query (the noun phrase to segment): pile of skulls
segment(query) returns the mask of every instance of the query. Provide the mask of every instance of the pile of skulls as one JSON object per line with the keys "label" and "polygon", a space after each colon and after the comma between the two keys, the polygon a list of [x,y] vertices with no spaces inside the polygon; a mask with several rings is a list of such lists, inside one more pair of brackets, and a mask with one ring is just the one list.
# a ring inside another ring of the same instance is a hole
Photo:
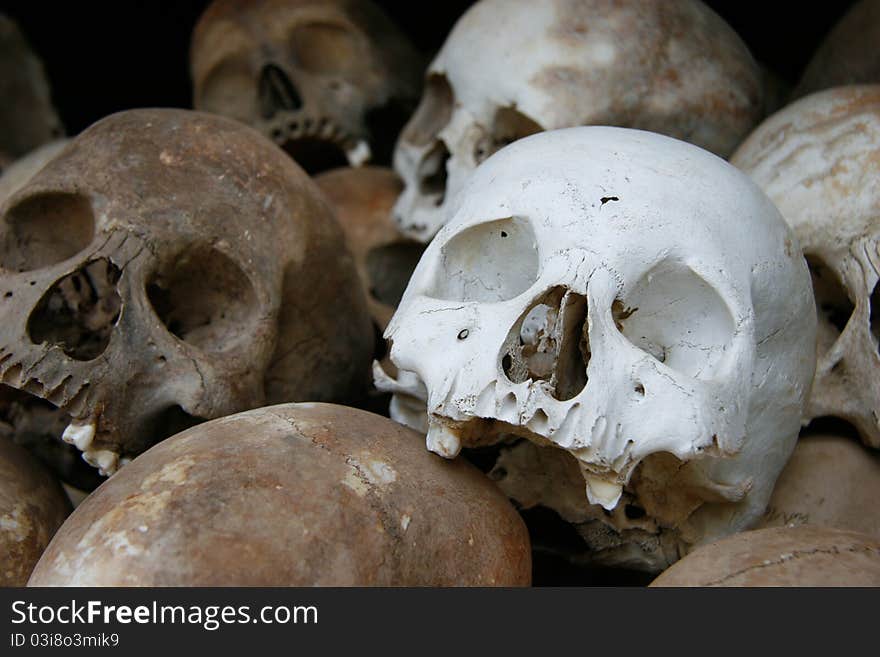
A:
{"label": "pile of skulls", "polygon": [[9,50],[15,102],[30,109],[0,123],[0,584],[45,586],[510,585],[598,582],[668,585],[880,585],[880,309],[880,133],[880,71],[873,46],[880,31],[880,1],[861,0],[830,33],[792,93],[778,86],[730,25],[700,0],[605,2],[601,0],[478,0],[458,18],[433,59],[426,57],[380,7],[367,0],[213,0],[194,26],[190,45],[193,109],[129,109],[101,119],[65,140],[41,65],[12,21],[0,20],[0,49]]}

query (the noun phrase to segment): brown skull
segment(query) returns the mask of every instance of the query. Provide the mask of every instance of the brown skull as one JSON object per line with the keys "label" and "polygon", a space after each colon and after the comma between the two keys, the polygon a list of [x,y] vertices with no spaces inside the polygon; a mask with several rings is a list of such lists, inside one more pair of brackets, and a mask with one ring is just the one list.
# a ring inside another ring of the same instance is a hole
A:
{"label": "brown skull", "polygon": [[390,168],[368,167],[335,169],[316,176],[314,180],[333,206],[357,266],[368,301],[372,318],[380,336],[384,331],[400,300],[412,274],[425,248],[423,244],[410,240],[399,233],[391,216],[391,210],[402,189],[402,182]]}
{"label": "brown skull", "polygon": [[85,131],[0,207],[0,368],[0,428],[40,452],[70,483],[84,487],[57,438],[59,434],[82,450],[86,460],[106,474],[156,441],[198,421],[280,401],[347,399],[368,375],[372,341],[366,305],[340,230],[319,190],[289,158],[247,126],[216,116],[180,110],[136,110],[110,116]]}
{"label": "brown skull", "polygon": [[63,125],[51,103],[49,86],[42,64],[33,52],[16,24],[0,13],[0,172],[9,163],[40,145],[64,135]]}
{"label": "brown skull", "polygon": [[229,116],[253,126],[282,146],[311,173],[347,163],[358,165],[370,159],[372,151],[378,161],[389,161],[393,139],[419,98],[422,60],[408,41],[382,12],[367,0],[216,0],[203,14],[194,30],[190,56],[195,108]]}

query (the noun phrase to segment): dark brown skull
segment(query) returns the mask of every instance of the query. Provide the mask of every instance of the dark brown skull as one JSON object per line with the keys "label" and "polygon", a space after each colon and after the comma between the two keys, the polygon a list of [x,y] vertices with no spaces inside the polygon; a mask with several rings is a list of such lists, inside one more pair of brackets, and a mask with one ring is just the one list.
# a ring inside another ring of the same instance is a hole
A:
{"label": "dark brown skull", "polygon": [[368,375],[372,339],[369,319],[355,269],[328,204],[298,166],[251,128],[222,117],[180,110],[137,110],[111,115],[85,131],[0,207],[0,385],[0,425],[19,442],[35,443],[70,482],[83,486],[71,473],[70,454],[59,453],[59,434],[82,450],[86,460],[107,474],[154,442],[198,421],[284,400],[346,400]]}
{"label": "dark brown skull", "polygon": [[228,116],[254,126],[284,148],[311,173],[348,163],[358,165],[370,159],[376,149],[377,160],[389,161],[394,138],[418,100],[423,62],[406,38],[377,7],[367,0],[216,0],[202,16],[193,33],[191,60],[195,108]]}

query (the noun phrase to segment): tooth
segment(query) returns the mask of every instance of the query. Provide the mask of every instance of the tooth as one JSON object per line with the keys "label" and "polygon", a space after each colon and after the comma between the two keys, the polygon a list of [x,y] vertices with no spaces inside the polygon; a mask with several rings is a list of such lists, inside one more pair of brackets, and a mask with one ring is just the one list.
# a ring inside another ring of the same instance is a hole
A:
{"label": "tooth", "polygon": [[617,482],[609,481],[600,477],[585,472],[584,476],[586,484],[586,491],[588,499],[591,504],[598,504],[607,510],[612,510],[618,503],[622,494],[623,486]]}
{"label": "tooth", "polygon": [[97,423],[93,420],[86,424],[78,424],[71,422],[62,434],[62,440],[67,443],[75,445],[81,451],[86,451],[92,443],[96,433]]}
{"label": "tooth", "polygon": [[110,450],[92,450],[90,449],[83,452],[83,459],[92,466],[98,468],[100,474],[104,476],[109,476],[115,473],[119,464],[119,454]]}
{"label": "tooth", "polygon": [[359,140],[355,145],[347,150],[346,153],[350,166],[354,167],[358,167],[363,165],[370,159],[372,155],[370,147],[365,140]]}
{"label": "tooth", "polygon": [[447,428],[437,423],[432,422],[429,427],[426,439],[426,443],[428,450],[448,459],[455,458],[459,453],[461,449],[461,443],[459,438]]}

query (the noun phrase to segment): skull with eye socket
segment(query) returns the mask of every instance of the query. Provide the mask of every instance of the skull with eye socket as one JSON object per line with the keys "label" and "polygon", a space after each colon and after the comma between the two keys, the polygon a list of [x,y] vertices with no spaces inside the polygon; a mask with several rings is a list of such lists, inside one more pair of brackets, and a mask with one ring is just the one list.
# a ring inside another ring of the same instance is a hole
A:
{"label": "skull with eye socket", "polygon": [[406,185],[395,207],[395,219],[403,234],[427,243],[449,218],[450,203],[475,167],[506,144],[541,131],[584,125],[610,125],[644,129],[682,139],[726,157],[762,117],[763,99],[760,71],[744,43],[720,17],[699,1],[647,2],[640,0],[479,0],[460,18],[429,68],[421,103],[401,134],[394,152],[394,167]]}
{"label": "skull with eye socket", "polygon": [[253,126],[281,146],[311,174],[346,164],[357,166],[367,161],[389,162],[393,141],[418,100],[423,61],[408,40],[384,14],[368,0],[215,0],[200,18],[192,38],[191,59],[195,109],[223,114]]}
{"label": "skull with eye socket", "polygon": [[[377,386],[394,393],[393,418],[426,431],[428,449],[451,458],[462,449],[522,438],[570,464],[576,477],[556,477],[533,457],[507,460],[500,485],[515,499],[521,493],[509,484],[518,478],[545,492],[541,502],[579,525],[586,539],[614,535],[618,558],[652,570],[664,567],[692,545],[745,528],[760,517],[779,472],[793,449],[814,370],[815,317],[808,270],[797,244],[772,203],[742,174],[722,160],[694,146],[652,133],[616,128],[584,127],[541,133],[510,144],[477,168],[453,206],[452,218],[425,251],[385,335],[393,342],[389,358],[402,371],[395,381],[374,364]],[[514,468],[531,468],[526,478]]]}
{"label": "skull with eye socket", "polygon": [[867,446],[880,447],[880,237],[880,85],[848,85],[809,95],[767,119],[736,152],[730,161],[751,176],[773,200],[800,240],[813,274],[814,291],[819,314],[818,360],[816,377],[805,418],[810,419],[833,416],[852,423]]}
{"label": "skull with eye socket", "polygon": [[82,451],[85,460],[107,474],[151,444],[196,422],[284,400],[347,400],[367,381],[372,342],[369,318],[352,261],[326,200],[296,164],[251,128],[219,116],[177,110],[136,110],[113,115],[88,128],[0,206],[0,431],[40,454],[65,480],[81,488],[94,487],[95,479],[66,441]]}

